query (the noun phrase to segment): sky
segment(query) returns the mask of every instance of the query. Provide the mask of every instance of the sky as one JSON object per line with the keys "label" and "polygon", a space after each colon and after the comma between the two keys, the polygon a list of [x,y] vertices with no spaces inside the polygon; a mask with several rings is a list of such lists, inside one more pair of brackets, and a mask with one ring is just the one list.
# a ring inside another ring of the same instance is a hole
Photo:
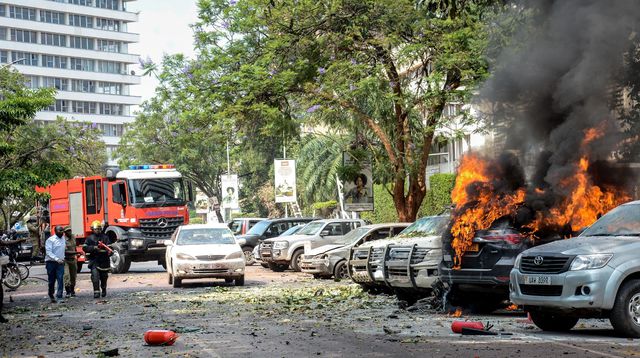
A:
{"label": "sky", "polygon": [[[129,53],[138,55],[144,59],[148,57],[158,64],[164,54],[182,53],[188,56],[193,56],[193,34],[189,25],[197,22],[197,9],[196,0],[137,0],[127,3],[127,10],[131,12],[139,12],[139,21],[135,23],[129,23],[128,32],[140,34],[140,42],[129,46]],[[152,97],[158,82],[153,76],[141,77],[141,85],[132,87],[132,94],[141,96],[143,101]],[[136,73],[141,74],[141,70],[137,64],[132,68]]]}

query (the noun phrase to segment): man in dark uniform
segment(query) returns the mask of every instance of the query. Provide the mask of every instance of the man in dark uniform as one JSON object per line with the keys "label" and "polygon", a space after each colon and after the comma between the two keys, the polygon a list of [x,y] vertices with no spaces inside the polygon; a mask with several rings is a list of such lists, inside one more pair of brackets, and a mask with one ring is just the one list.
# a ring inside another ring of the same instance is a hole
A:
{"label": "man in dark uniform", "polygon": [[110,269],[110,258],[111,252],[104,247],[111,244],[109,237],[102,232],[102,226],[101,222],[96,220],[92,223],[91,227],[93,232],[86,240],[83,249],[89,261],[88,267],[91,271],[91,280],[93,284],[94,298],[105,297],[107,287],[108,273]]}
{"label": "man in dark uniform", "polygon": [[66,294],[66,298],[75,297],[75,290],[77,274],[77,261],[76,242],[75,237],[72,233],[72,229],[69,225],[64,227],[65,247],[65,262],[64,283]]}

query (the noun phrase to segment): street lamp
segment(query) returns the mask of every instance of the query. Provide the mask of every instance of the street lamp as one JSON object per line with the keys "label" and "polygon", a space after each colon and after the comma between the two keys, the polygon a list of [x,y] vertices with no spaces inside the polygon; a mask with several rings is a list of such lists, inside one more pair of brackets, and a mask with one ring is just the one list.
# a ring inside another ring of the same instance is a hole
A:
{"label": "street lamp", "polygon": [[8,67],[15,64],[26,60],[26,58],[22,58],[18,59],[6,64],[1,67],[0,68],[1,69],[6,68],[4,67]]}

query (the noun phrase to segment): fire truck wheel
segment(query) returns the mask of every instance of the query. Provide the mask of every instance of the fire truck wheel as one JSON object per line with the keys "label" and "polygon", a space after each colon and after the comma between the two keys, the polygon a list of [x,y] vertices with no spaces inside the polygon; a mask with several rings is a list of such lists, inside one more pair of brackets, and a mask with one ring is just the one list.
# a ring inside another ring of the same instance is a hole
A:
{"label": "fire truck wheel", "polygon": [[123,251],[122,247],[118,244],[113,244],[113,254],[111,257],[111,268],[113,273],[124,273],[128,272],[131,264],[131,260],[127,256],[122,253]]}

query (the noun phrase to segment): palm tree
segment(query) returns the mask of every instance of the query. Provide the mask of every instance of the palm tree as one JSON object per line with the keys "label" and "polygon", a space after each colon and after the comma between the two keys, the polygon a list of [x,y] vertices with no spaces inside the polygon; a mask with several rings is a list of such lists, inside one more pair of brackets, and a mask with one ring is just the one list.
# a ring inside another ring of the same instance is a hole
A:
{"label": "palm tree", "polygon": [[335,134],[315,134],[309,134],[303,138],[304,144],[300,150],[300,154],[298,163],[301,169],[301,179],[304,186],[304,200],[310,203],[333,200],[337,200],[336,177],[339,169],[342,165],[342,154],[348,144],[342,136]]}

